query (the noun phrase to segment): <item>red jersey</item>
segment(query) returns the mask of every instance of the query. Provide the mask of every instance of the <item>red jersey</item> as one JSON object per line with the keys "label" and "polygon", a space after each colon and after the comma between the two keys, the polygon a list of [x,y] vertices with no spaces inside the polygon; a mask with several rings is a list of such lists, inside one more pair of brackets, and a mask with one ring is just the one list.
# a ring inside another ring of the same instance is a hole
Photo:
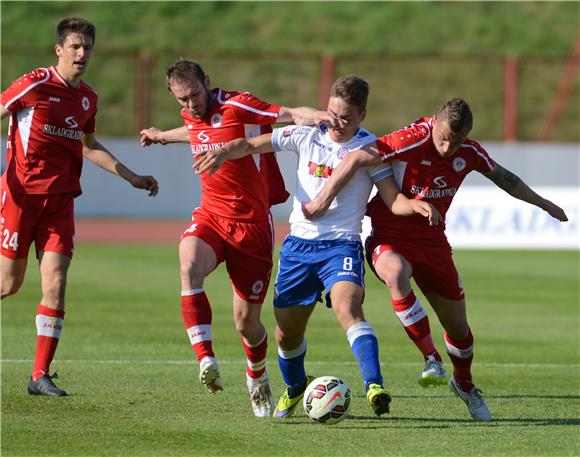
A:
{"label": "red jersey", "polygon": [[[468,139],[461,145],[454,155],[448,158],[442,158],[437,152],[432,140],[433,117],[419,119],[407,127],[377,139],[377,146],[384,162],[390,162],[396,180],[402,193],[409,199],[425,200],[435,206],[444,218],[457,191],[467,174],[473,170],[483,173],[491,172],[495,167],[495,163],[489,156],[485,149],[476,142]],[[381,234],[396,233],[411,237],[426,238],[444,236],[445,224],[440,222],[437,227],[430,227],[426,218],[419,215],[403,217],[392,214],[377,194],[369,204],[367,213],[372,219],[373,231]]]}
{"label": "red jersey", "polygon": [[93,133],[95,129],[95,117],[97,109],[97,94],[83,81],[76,87],[70,86],[54,67],[37,69],[14,81],[11,86],[1,94],[1,104],[11,112],[7,141],[7,167],[2,179],[2,186],[7,185],[12,193],[43,194],[72,193],[76,196],[81,193],[80,181],[83,159],[83,138],[85,133]]}
{"label": "red jersey", "polygon": [[[282,177],[273,153],[246,157],[233,161],[226,161],[217,172],[210,176],[208,171],[200,176],[202,189],[201,205],[206,211],[221,217],[242,220],[262,220],[267,218],[271,204],[279,203],[286,200],[289,194],[285,191]],[[267,103],[246,92],[228,92],[215,88],[211,93],[212,100],[208,114],[200,119],[192,117],[186,109],[181,110],[181,114],[188,129],[192,153],[195,161],[197,153],[221,148],[226,142],[239,138],[248,138],[271,132],[271,125],[277,121],[280,105]]]}

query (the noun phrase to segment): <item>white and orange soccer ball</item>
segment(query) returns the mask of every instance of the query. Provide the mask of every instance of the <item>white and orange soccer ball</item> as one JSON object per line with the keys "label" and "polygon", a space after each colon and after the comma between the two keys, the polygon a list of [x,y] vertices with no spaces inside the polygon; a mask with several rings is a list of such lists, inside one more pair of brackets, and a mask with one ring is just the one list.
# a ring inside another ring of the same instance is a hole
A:
{"label": "white and orange soccer ball", "polygon": [[328,425],[336,424],[345,418],[350,404],[351,397],[349,388],[347,384],[339,378],[334,376],[325,376],[314,379],[308,386],[305,391],[303,399],[303,404],[305,411],[314,421]]}

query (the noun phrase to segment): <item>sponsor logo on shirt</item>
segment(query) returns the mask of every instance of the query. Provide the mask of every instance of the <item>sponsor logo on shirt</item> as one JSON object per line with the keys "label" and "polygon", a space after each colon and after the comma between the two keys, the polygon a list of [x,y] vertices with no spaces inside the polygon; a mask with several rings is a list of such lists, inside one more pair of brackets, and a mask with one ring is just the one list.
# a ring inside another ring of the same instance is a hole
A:
{"label": "sponsor logo on shirt", "polygon": [[198,140],[199,140],[203,143],[207,143],[210,139],[210,138],[205,132],[205,130],[201,130],[197,135]]}
{"label": "sponsor logo on shirt", "polygon": [[333,146],[327,145],[313,138],[312,143],[324,151],[325,150],[331,150]]}
{"label": "sponsor logo on shirt", "polygon": [[64,128],[57,127],[53,125],[45,124],[43,130],[43,132],[49,135],[62,137],[75,140],[81,140],[83,135],[82,131]]}
{"label": "sponsor logo on shirt", "polygon": [[430,166],[431,166],[431,161],[427,160],[422,160],[421,163],[421,165]]}
{"label": "sponsor logo on shirt", "polygon": [[62,100],[58,97],[50,96],[48,101],[51,102],[59,103]]}
{"label": "sponsor logo on shirt", "polygon": [[433,189],[429,189],[428,187],[424,187],[413,185],[410,190],[412,194],[420,196],[427,199],[432,199],[449,197],[453,197],[457,192],[457,188]]}
{"label": "sponsor logo on shirt", "polygon": [[221,149],[225,144],[227,142],[219,142],[215,143],[197,144],[192,144],[190,145],[192,153],[194,155],[199,153]]}
{"label": "sponsor logo on shirt", "polygon": [[438,176],[433,179],[434,184],[439,188],[443,188],[447,187],[447,184],[444,179],[444,176]]}
{"label": "sponsor logo on shirt", "polygon": [[75,119],[74,116],[69,116],[65,118],[65,121],[67,124],[71,129],[74,129],[79,126]]}
{"label": "sponsor logo on shirt", "polygon": [[313,162],[309,162],[308,166],[309,168],[309,174],[314,176],[316,177],[327,178],[331,175],[333,170],[332,168],[325,165],[323,165],[317,164]]}

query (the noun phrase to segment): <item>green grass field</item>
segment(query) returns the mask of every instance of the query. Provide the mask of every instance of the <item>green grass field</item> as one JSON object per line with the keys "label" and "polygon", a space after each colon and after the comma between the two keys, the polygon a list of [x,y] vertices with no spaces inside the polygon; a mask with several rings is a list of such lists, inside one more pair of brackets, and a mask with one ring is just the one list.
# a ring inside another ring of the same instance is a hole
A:
{"label": "green grass field", "polygon": [[[212,398],[197,381],[197,368],[180,317],[176,246],[102,246],[78,245],[70,274],[66,322],[54,367],[61,375],[58,384],[73,395],[60,399],[31,397],[25,392],[35,346],[34,312],[39,299],[38,274],[32,258],[26,282],[19,294],[2,303],[2,456],[276,456],[572,456],[580,454],[579,267],[579,251],[458,251],[455,256],[467,291],[470,322],[476,339],[474,381],[482,388],[494,416],[492,424],[480,424],[470,420],[465,407],[447,388],[422,390],[415,381],[423,365],[417,351],[408,340],[387,302],[387,290],[369,274],[365,312],[378,333],[384,378],[393,398],[390,416],[377,419],[371,413],[345,336],[331,312],[320,305],[313,315],[307,335],[308,340],[307,371],[315,375],[335,374],[349,383],[353,396],[349,418],[334,427],[312,423],[302,411],[289,421],[253,418],[245,386],[243,351],[233,325],[230,290],[223,267],[211,276],[205,285],[213,305],[215,350],[220,360],[226,390]],[[283,388],[271,337],[269,369],[276,396]],[[272,337],[274,326],[270,294],[262,317]],[[443,350],[442,331],[431,311],[431,324],[438,347]]]}

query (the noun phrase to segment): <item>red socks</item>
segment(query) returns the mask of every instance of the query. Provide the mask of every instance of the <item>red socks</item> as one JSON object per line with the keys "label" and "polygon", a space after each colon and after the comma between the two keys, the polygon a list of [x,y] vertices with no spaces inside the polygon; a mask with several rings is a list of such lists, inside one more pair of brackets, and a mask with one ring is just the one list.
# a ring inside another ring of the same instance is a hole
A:
{"label": "red socks", "polygon": [[195,289],[182,291],[181,296],[181,307],[183,320],[193,349],[196,354],[198,361],[201,361],[205,356],[214,357],[212,345],[212,336],[211,331],[212,313],[210,305],[206,295],[203,289]]}
{"label": "red socks", "polygon": [[33,381],[41,377],[49,371],[49,366],[53,359],[59,340],[63,324],[65,314],[64,310],[59,310],[47,307],[39,303],[36,316],[37,338],[37,344],[32,376]]}
{"label": "red socks", "polygon": [[409,337],[421,352],[426,360],[428,356],[433,356],[437,361],[441,362],[442,360],[440,355],[436,349],[431,335],[429,321],[427,314],[419,300],[416,297],[412,290],[409,295],[400,299],[391,299],[394,310],[405,329]]}
{"label": "red socks", "polygon": [[257,379],[263,375],[266,369],[267,339],[267,334],[264,329],[264,334],[260,341],[252,345],[243,337],[241,338],[247,359],[246,372],[250,378]]}
{"label": "red socks", "polygon": [[446,331],[444,336],[448,354],[454,366],[454,376],[460,388],[465,392],[470,392],[473,387],[471,372],[471,366],[473,358],[473,344],[474,340],[470,329],[468,329],[468,335],[466,339],[462,340],[454,340],[449,337]]}

